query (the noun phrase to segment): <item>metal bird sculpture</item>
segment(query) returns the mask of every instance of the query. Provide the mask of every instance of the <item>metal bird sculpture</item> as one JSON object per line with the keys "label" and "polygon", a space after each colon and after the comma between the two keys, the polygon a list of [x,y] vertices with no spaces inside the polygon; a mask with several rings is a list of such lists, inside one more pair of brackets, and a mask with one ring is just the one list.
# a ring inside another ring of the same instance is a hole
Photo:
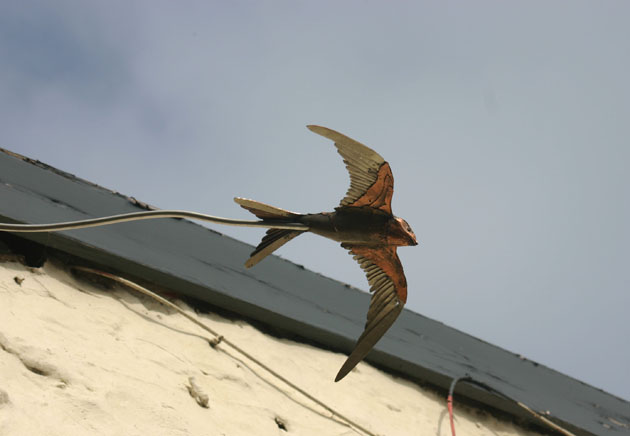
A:
{"label": "metal bird sculpture", "polygon": [[179,210],[151,210],[83,220],[50,224],[14,224],[0,223],[0,231],[19,232],[40,232],[59,231],[101,226],[130,221],[163,218],[188,218],[235,226],[263,227],[270,229],[245,263],[246,268],[252,267],[274,251],[303,232],[308,231],[342,243],[342,247],[348,250],[366,274],[372,294],[365,328],[354,349],[337,374],[335,381],[341,380],[364,358],[396,320],[403,308],[407,295],[407,285],[403,269],[396,252],[398,246],[417,245],[416,237],[406,221],[392,215],[393,178],[389,164],[378,154],[364,145],[340,133],[324,127],[309,125],[310,130],[333,141],[345,163],[350,175],[350,187],[335,211],[312,214],[299,214],[243,198],[234,198],[237,203],[258,217],[261,221],[238,220]]}
{"label": "metal bird sculpture", "polygon": [[396,253],[397,246],[417,246],[416,236],[406,221],[392,215],[393,177],[389,164],[377,153],[364,145],[338,132],[321,126],[309,125],[310,130],[333,141],[347,168],[350,176],[350,187],[335,211],[312,214],[301,214],[288,211],[245,198],[234,198],[238,204],[266,222],[305,224],[309,230],[301,230],[270,228],[244,265],[250,268],[280,247],[302,233],[308,231],[339,242],[352,255],[366,274],[372,295],[365,328],[354,349],[337,374],[335,381],[341,380],[363,359],[399,316],[407,298],[407,284],[402,265]]}

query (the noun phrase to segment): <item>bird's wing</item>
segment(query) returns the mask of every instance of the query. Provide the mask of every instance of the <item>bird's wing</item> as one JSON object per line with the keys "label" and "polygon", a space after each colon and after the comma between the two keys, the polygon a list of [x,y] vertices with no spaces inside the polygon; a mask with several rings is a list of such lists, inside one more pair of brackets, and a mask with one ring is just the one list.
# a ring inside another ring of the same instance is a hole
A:
{"label": "bird's wing", "polygon": [[372,295],[367,315],[367,320],[364,331],[358,340],[354,349],[343,365],[336,377],[335,381],[339,381],[353,369],[368,353],[395,321],[402,310],[407,298],[407,284],[403,269],[394,246],[373,247],[356,245],[342,244],[342,247],[346,248],[366,273]]}
{"label": "bird's wing", "polygon": [[362,207],[367,206],[378,209],[391,214],[391,201],[393,194],[393,177],[389,164],[376,152],[364,145],[338,132],[321,126],[309,125],[310,130],[333,141],[339,153],[343,158],[349,173],[351,183],[346,195],[340,202],[340,206]]}

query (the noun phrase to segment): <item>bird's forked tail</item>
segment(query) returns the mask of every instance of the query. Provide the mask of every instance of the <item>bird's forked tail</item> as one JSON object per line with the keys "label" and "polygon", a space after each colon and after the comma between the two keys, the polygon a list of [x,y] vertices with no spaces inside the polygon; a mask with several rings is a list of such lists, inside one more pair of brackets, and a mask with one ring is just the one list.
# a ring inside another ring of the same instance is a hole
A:
{"label": "bird's forked tail", "polygon": [[[245,263],[245,267],[250,268],[255,265],[267,256],[297,236],[305,231],[300,230],[278,229],[272,229],[268,230],[260,243],[250,255],[250,257]],[[261,219],[268,221],[284,221],[291,222],[300,217],[299,213],[292,212],[252,200],[238,197],[235,197],[234,201]]]}

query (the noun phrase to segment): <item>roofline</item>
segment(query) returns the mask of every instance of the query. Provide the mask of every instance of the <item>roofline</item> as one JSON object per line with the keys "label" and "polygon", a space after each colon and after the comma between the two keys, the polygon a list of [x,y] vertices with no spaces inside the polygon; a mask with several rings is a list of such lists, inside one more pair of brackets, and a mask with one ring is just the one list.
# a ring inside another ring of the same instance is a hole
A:
{"label": "roofline", "polygon": [[[254,270],[246,270],[242,265],[251,250],[251,246],[189,221],[177,219],[122,223],[106,227],[43,234],[35,233],[18,235],[112,269],[128,277],[157,283],[161,286],[277,328],[289,331],[334,350],[350,352],[363,327],[366,308],[369,304],[369,294],[311,271],[273,255]],[[613,420],[630,426],[630,403],[579,381],[406,309],[366,359],[375,365],[414,380],[422,380],[446,391],[452,378],[466,374],[539,411],[551,411],[550,418],[579,435],[596,434],[618,434]],[[154,209],[146,204],[86,181],[37,161],[0,149],[0,219],[5,222],[46,223],[77,220]],[[461,385],[458,394],[529,422],[539,424],[530,415],[508,400],[471,385]]]}

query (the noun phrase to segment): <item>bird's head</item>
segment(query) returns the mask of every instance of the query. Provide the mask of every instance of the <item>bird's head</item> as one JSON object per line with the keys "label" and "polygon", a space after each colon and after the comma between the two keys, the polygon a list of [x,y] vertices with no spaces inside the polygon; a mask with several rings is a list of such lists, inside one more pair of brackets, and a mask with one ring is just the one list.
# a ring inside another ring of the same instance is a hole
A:
{"label": "bird's head", "polygon": [[398,217],[394,217],[390,222],[388,235],[387,238],[389,244],[400,246],[414,246],[418,244],[415,234],[409,225],[404,219]]}

